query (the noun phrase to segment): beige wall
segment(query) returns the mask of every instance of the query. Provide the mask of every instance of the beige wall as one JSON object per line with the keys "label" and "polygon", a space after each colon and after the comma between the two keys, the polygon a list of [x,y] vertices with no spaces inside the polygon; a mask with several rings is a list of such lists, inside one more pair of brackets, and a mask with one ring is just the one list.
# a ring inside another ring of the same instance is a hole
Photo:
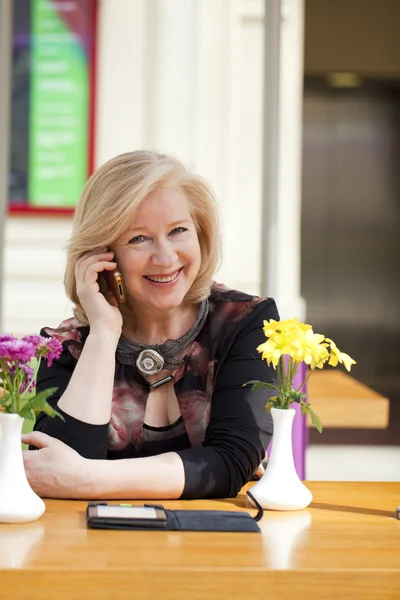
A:
{"label": "beige wall", "polygon": [[63,285],[65,258],[64,245],[71,232],[71,218],[8,217],[5,226],[4,256],[2,296],[3,310],[1,330],[18,335],[37,332],[45,325],[55,327],[64,319],[72,315],[71,308],[65,296]]}

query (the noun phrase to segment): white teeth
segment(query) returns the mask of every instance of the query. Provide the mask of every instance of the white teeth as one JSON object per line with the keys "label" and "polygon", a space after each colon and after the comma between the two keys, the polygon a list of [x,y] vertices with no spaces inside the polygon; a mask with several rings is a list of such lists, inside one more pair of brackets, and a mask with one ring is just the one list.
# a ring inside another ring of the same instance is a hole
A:
{"label": "white teeth", "polygon": [[152,281],[161,283],[165,283],[170,282],[176,279],[178,275],[178,273],[175,274],[171,276],[161,277],[156,277],[146,276],[146,278]]}

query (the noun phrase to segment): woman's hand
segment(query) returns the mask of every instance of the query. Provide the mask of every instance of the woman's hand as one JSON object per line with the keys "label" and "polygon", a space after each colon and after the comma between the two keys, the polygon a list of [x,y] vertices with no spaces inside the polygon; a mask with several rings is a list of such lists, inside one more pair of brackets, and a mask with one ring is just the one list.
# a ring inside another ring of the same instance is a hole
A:
{"label": "woman's hand", "polygon": [[115,253],[104,248],[103,252],[98,250],[87,253],[80,258],[76,263],[75,271],[77,294],[84,310],[88,318],[92,334],[97,329],[101,332],[110,331],[119,335],[122,327],[122,316],[119,310],[117,300],[114,296],[111,291],[107,293],[107,298],[100,292],[100,288],[98,280],[99,274],[103,271],[111,271],[117,267],[116,262],[111,261]]}
{"label": "woman's hand", "polygon": [[81,498],[85,496],[86,489],[86,470],[87,460],[61,441],[39,432],[22,435],[22,443],[33,445],[40,449],[33,451],[28,450],[23,452],[23,456],[26,474],[31,487],[39,496],[49,498]]}

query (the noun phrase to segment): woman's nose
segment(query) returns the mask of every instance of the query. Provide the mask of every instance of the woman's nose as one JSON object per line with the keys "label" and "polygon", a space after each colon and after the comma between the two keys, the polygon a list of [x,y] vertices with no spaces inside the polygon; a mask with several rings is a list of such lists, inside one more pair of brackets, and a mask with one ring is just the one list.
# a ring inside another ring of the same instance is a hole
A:
{"label": "woman's nose", "polygon": [[175,251],[173,247],[169,241],[162,241],[157,243],[153,256],[153,263],[158,266],[168,267],[173,266],[176,261],[177,256]]}

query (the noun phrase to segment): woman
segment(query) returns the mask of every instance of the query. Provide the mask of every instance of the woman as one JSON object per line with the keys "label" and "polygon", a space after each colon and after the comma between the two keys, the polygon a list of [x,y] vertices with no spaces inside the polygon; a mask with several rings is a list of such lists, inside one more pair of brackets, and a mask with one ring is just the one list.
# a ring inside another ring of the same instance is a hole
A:
{"label": "woman", "polygon": [[[265,392],[254,393],[242,385],[251,380],[273,381],[274,372],[257,358],[256,347],[265,340],[262,329],[263,319],[279,319],[274,301],[243,294],[211,282],[218,260],[219,236],[213,195],[207,183],[170,156],[141,151],[120,155],[100,167],[86,184],[75,214],[73,234],[69,244],[65,284],[67,294],[75,306],[75,317],[64,322],[56,329],[43,329],[42,334],[56,337],[64,343],[63,355],[49,367],[41,365],[36,389],[59,388],[49,401],[65,418],[49,419],[43,412],[37,419],[34,432],[23,439],[39,451],[24,453],[26,471],[31,485],[41,496],[72,498],[172,498],[231,497],[251,478],[263,458],[272,433],[272,423],[264,408],[268,398]],[[119,268],[119,301],[111,291],[110,274]]]}

